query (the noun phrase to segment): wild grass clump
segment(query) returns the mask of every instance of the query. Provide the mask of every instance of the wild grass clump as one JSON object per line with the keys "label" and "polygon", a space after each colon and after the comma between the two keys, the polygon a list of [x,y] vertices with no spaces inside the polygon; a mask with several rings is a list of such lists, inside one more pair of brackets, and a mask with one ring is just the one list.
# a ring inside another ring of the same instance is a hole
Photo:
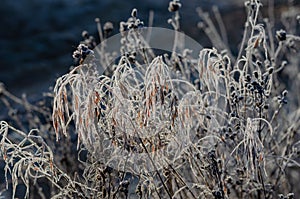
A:
{"label": "wild grass clump", "polygon": [[[0,88],[1,98],[8,110],[12,110],[9,101],[24,105],[27,119],[31,119],[28,125],[32,131],[22,127],[23,121],[11,116],[10,120],[22,130],[16,128],[4,121],[0,122],[1,146],[1,153],[5,166],[6,181],[11,183],[14,197],[18,184],[25,184],[27,197],[33,197],[31,188],[40,178],[49,180],[38,187],[40,196],[44,196],[45,185],[51,190],[50,196],[54,198],[262,198],[297,198],[300,193],[298,186],[300,166],[299,160],[300,152],[299,129],[300,120],[299,97],[299,72],[300,56],[299,17],[296,9],[292,7],[282,14],[282,29],[276,30],[274,17],[264,18],[260,11],[263,4],[256,0],[245,1],[247,16],[242,40],[238,48],[238,53],[233,53],[222,22],[218,10],[213,8],[218,26],[214,25],[209,15],[201,9],[197,9],[201,21],[198,25],[207,35],[211,41],[213,48],[203,48],[195,58],[189,47],[184,45],[179,35],[181,2],[172,0],[168,9],[174,15],[169,21],[175,32],[173,51],[159,54],[150,45],[148,39],[142,36],[141,32],[145,30],[144,24],[138,17],[137,9],[133,10],[128,21],[120,23],[120,56],[115,59],[117,53],[109,51],[108,35],[113,29],[113,25],[108,22],[101,28],[100,19],[96,19],[101,45],[97,46],[94,38],[84,31],[82,41],[72,55],[77,64],[66,74],[58,78],[52,95],[53,99],[51,110],[40,108],[45,106],[32,105],[11,95],[2,87]],[[70,149],[75,146],[77,137],[77,157]],[[66,159],[59,158],[63,153]],[[54,128],[49,127],[50,120]]]}

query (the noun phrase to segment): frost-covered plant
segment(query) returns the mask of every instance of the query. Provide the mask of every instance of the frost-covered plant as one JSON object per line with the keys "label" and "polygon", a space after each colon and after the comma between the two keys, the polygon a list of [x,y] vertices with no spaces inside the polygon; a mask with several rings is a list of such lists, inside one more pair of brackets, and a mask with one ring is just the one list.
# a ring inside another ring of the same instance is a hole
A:
{"label": "frost-covered plant", "polygon": [[[110,44],[106,38],[113,28],[111,23],[106,23],[102,30],[99,18],[96,20],[98,28],[101,45],[97,46],[94,39],[84,30],[83,34],[84,40],[73,54],[78,64],[57,80],[54,90],[53,99],[52,121],[58,142],[64,142],[62,135],[72,137],[77,136],[78,161],[83,165],[83,170],[74,178],[55,164],[55,154],[41,136],[34,136],[35,129],[26,134],[12,127],[5,122],[1,122],[1,153],[6,162],[6,169],[12,176],[13,189],[15,192],[19,177],[28,188],[30,183],[27,179],[47,178],[55,187],[53,197],[114,198],[273,198],[281,197],[293,198],[294,194],[299,194],[297,183],[300,168],[299,157],[300,146],[299,135],[300,114],[299,97],[290,85],[299,86],[299,29],[295,11],[291,7],[284,19],[295,21],[295,26],[285,26],[285,30],[274,31],[273,19],[262,19],[260,12],[262,5],[258,0],[246,1],[247,17],[243,38],[237,55],[231,52],[217,9],[214,10],[219,26],[215,27],[207,13],[200,9],[196,10],[203,21],[199,27],[205,31],[211,40],[214,47],[201,49],[197,57],[193,56],[189,46],[185,46],[180,35],[179,13],[181,6],[180,1],[174,0],[169,3],[169,11],[174,13],[174,17],[168,21],[174,29],[174,40],[172,51],[161,55],[152,49],[148,38],[141,33],[146,30],[143,23],[137,16],[137,9],[133,10],[129,19],[120,23],[120,56],[108,50]],[[23,139],[14,141],[8,135],[8,131],[13,131]],[[221,37],[217,31],[221,29]],[[282,80],[287,75],[287,81]]]}

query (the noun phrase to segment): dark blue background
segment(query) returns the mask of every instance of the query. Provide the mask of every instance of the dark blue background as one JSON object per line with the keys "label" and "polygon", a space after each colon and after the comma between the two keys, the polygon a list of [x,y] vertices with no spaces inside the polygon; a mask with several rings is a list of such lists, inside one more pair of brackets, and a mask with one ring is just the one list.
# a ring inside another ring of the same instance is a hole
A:
{"label": "dark blue background", "polygon": [[[96,26],[94,20],[98,16],[101,20],[102,24],[107,21],[112,21],[117,32],[119,28],[119,22],[128,18],[133,8],[138,8],[138,16],[147,24],[148,16],[150,10],[154,10],[154,26],[172,28],[166,21],[173,15],[167,11],[169,0],[145,0],[141,1],[127,0],[23,0],[1,0],[0,7],[0,72],[0,82],[4,83],[7,89],[17,95],[25,93],[32,98],[40,96],[43,91],[47,91],[49,86],[53,86],[56,78],[68,71],[69,67],[73,64],[72,53],[81,39],[81,31],[86,30],[92,34],[96,35]],[[230,45],[236,46],[242,37],[243,24],[245,20],[245,11],[242,0],[190,0],[181,2],[183,5],[181,11],[182,30],[188,35],[200,42],[204,46],[210,46],[207,38],[197,28],[197,22],[200,20],[196,12],[196,7],[200,6],[205,10],[209,11],[213,5],[218,5],[222,13],[228,32]],[[275,1],[278,2],[287,2],[285,1]]]}

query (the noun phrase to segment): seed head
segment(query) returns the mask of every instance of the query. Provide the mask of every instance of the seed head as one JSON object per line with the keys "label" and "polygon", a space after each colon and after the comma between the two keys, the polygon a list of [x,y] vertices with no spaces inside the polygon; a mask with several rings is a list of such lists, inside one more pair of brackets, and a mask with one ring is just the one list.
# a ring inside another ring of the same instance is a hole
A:
{"label": "seed head", "polygon": [[85,29],[82,33],[82,37],[85,39],[89,37],[89,34]]}
{"label": "seed head", "polygon": [[113,29],[113,24],[110,22],[106,22],[103,27],[104,32],[107,34],[111,33]]}
{"label": "seed head", "polygon": [[131,13],[131,16],[135,18],[136,16],[137,18],[137,10],[138,9],[134,8]]}
{"label": "seed head", "polygon": [[270,67],[268,70],[268,73],[271,74],[274,72],[274,67]]}
{"label": "seed head", "polygon": [[282,94],[285,98],[288,92],[287,90],[284,90],[282,93]]}
{"label": "seed head", "polygon": [[174,12],[179,10],[180,7],[181,9],[181,2],[180,4],[178,0],[174,0],[169,3],[169,7],[168,8],[169,12]]}
{"label": "seed head", "polygon": [[287,196],[288,199],[293,199],[294,197],[294,193],[288,193]]}
{"label": "seed head", "polygon": [[286,39],[286,31],[281,29],[282,30],[276,31],[276,36],[279,41],[285,41]]}

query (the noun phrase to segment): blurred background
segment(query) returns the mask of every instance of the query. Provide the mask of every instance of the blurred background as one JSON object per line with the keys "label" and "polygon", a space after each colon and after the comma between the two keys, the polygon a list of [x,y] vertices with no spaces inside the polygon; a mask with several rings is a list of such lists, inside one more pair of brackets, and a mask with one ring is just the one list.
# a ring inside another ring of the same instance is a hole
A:
{"label": "blurred background", "polygon": [[[127,20],[133,8],[138,8],[138,17],[148,26],[148,18],[150,10],[154,10],[154,26],[172,28],[166,21],[173,15],[167,11],[169,0],[148,0],[140,1],[128,0],[124,1],[118,0],[16,0],[12,1],[8,0],[1,0],[0,9],[0,18],[1,22],[0,35],[0,82],[3,82],[8,90],[19,96],[23,93],[26,93],[29,99],[39,97],[43,91],[48,91],[49,87],[54,85],[55,79],[68,71],[70,66],[73,64],[72,53],[74,51],[81,39],[81,31],[86,30],[92,35],[97,36],[96,24],[94,20],[96,17],[100,18],[102,25],[108,21],[112,22],[117,33],[120,21]],[[204,46],[210,47],[208,40],[197,27],[197,24],[200,19],[196,12],[196,7],[200,7],[206,11],[210,11],[213,5],[217,5],[223,17],[228,33],[230,45],[236,47],[242,36],[243,25],[245,20],[245,16],[244,1],[240,0],[191,0],[183,2],[181,12],[182,30],[189,36],[200,42]],[[288,1],[275,0],[277,10],[284,9]],[[271,0],[266,0],[262,2],[266,5]],[[293,3],[300,4],[299,0]]]}

